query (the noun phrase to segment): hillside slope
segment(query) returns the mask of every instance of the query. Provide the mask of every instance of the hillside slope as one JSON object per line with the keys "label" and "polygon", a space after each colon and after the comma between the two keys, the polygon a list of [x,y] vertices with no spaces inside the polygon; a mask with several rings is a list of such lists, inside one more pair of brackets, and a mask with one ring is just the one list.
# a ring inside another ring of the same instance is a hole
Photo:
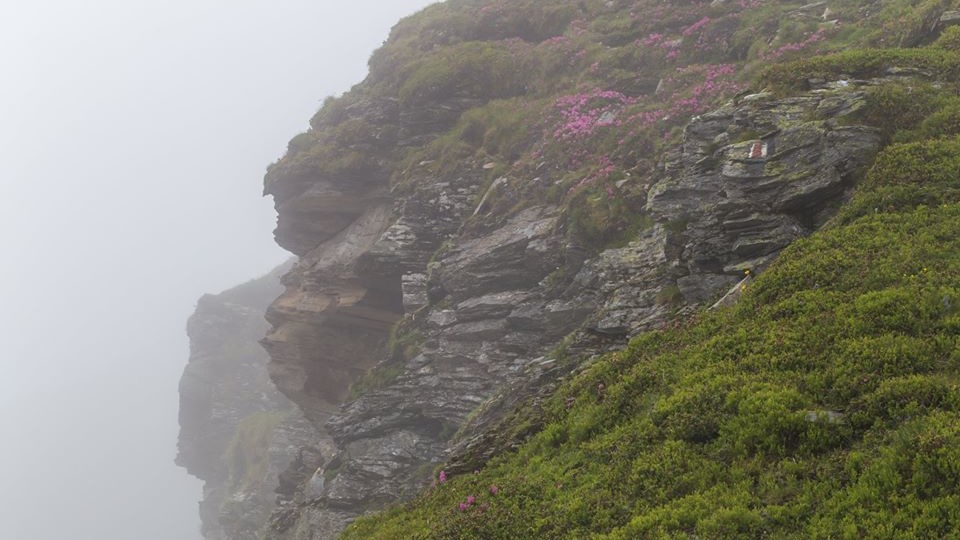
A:
{"label": "hillside slope", "polygon": [[917,538],[949,538],[960,530],[960,245],[960,140],[950,138],[891,146],[880,157],[853,201],[822,231],[789,247],[731,308],[704,313],[685,328],[647,333],[634,340],[625,351],[602,358],[563,386],[546,407],[547,424],[515,453],[500,456],[477,473],[448,479],[408,506],[355,524],[344,538]]}
{"label": "hillside slope", "polygon": [[960,15],[949,0],[865,2],[586,0],[580,2],[449,0],[402,20],[370,61],[370,76],[343,96],[329,99],[264,178],[278,210],[277,242],[300,257],[283,279],[284,291],[267,311],[270,378],[316,430],[310,471],[300,467],[259,537],[289,540],[332,539],[359,516],[394,507],[383,515],[362,519],[346,531],[347,538],[778,537],[938,536],[956,526],[954,480],[958,464],[953,448],[957,353],[956,169],[960,111]]}

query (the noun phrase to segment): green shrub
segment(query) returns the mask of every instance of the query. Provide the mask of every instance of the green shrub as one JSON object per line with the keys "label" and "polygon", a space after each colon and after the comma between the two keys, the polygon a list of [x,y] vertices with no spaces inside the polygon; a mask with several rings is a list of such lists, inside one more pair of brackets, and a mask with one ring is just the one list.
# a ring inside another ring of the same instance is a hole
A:
{"label": "green shrub", "polygon": [[525,72],[522,55],[508,46],[495,42],[467,42],[426,55],[408,67],[409,72],[398,89],[398,96],[403,103],[414,105],[441,101],[457,95],[487,99],[500,99],[524,93]]}
{"label": "green shrub", "polygon": [[857,423],[862,428],[869,428],[875,423],[881,423],[885,425],[893,425],[925,415],[937,409],[956,411],[960,403],[956,392],[957,382],[939,375],[906,375],[885,380],[879,384],[876,390],[864,395],[851,405],[851,421]]}
{"label": "green shrub", "polygon": [[960,26],[950,26],[944,30],[933,44],[930,47],[942,49],[954,52],[960,52]]}
{"label": "green shrub", "polygon": [[888,138],[898,131],[910,130],[918,126],[932,113],[939,112],[949,99],[942,90],[927,84],[916,83],[911,85],[903,84],[886,84],[867,89],[867,104],[857,114],[858,119],[870,125],[879,126]]}
{"label": "green shrub", "polygon": [[924,119],[919,128],[919,133],[909,135],[918,138],[933,138],[960,135],[960,104],[954,103],[950,103],[944,105],[938,110],[931,113]]}
{"label": "green shrub", "polygon": [[912,185],[919,186],[937,184],[947,187],[960,187],[960,140],[955,139],[947,140],[930,140],[907,144],[891,146],[879,155],[866,180],[869,186],[898,185]]}
{"label": "green shrub", "polygon": [[810,58],[771,66],[763,74],[761,80],[782,93],[804,88],[807,80],[813,78],[834,80],[842,75],[861,79],[882,76],[885,69],[893,67],[922,69],[941,81],[957,81],[960,76],[960,57],[956,52],[940,49],[923,48],[919,49],[853,49],[829,55]]}
{"label": "green shrub", "polygon": [[284,418],[285,413],[272,411],[256,413],[241,419],[232,439],[225,451],[224,460],[228,467],[230,485],[237,489],[256,489],[260,483],[271,481],[268,475],[270,463],[269,449],[274,436],[274,431],[278,425]]}

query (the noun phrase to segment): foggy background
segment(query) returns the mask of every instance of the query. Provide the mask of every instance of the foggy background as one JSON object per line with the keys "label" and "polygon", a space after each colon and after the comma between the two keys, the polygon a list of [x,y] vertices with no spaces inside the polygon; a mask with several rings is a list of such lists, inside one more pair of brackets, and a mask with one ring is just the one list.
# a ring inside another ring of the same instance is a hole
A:
{"label": "foggy background", "polygon": [[0,1],[0,479],[0,540],[198,540],[200,483],[175,466],[179,377],[188,356],[185,324],[197,298],[205,292],[217,292],[267,272],[287,257],[272,241],[273,201],[259,197],[265,165],[281,156],[290,137],[303,130],[325,96],[342,92],[366,74],[366,59],[400,17],[432,2],[428,0],[320,0]]}

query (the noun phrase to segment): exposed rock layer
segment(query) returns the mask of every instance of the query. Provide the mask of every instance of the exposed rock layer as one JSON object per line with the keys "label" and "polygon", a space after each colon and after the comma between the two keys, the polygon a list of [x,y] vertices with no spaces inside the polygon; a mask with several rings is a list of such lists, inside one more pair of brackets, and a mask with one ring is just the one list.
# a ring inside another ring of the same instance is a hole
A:
{"label": "exposed rock layer", "polygon": [[251,540],[261,538],[273,508],[296,504],[296,493],[330,453],[331,446],[289,401],[275,389],[266,372],[267,356],[257,342],[267,329],[264,313],[267,305],[282,290],[278,277],[290,268],[286,264],[268,275],[220,294],[203,296],[188,323],[191,353],[180,384],[180,433],[177,463],[205,482],[200,507],[203,536],[210,540]]}

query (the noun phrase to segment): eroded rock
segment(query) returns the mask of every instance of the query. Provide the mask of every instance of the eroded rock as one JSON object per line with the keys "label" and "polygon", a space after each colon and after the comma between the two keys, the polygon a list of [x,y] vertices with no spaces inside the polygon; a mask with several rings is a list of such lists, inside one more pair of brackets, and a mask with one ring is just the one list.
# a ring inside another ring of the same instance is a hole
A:
{"label": "eroded rock", "polygon": [[286,265],[269,275],[217,295],[206,295],[199,300],[195,313],[188,322],[191,356],[180,383],[180,429],[177,463],[205,482],[200,510],[204,538],[222,540],[254,540],[260,538],[275,505],[291,504],[304,480],[331,455],[332,441],[322,436],[294,405],[278,392],[269,379],[266,367],[268,357],[256,342],[267,328],[263,315],[267,305],[282,289],[278,278],[290,265]]}

